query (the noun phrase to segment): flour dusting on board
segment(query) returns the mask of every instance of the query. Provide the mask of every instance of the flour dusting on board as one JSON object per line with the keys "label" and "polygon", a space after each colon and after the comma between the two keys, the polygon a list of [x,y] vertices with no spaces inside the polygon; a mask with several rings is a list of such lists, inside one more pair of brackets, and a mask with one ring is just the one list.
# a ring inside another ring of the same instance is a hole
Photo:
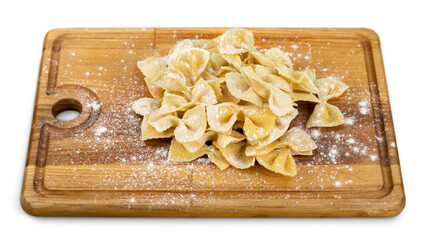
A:
{"label": "flour dusting on board", "polygon": [[107,128],[103,126],[100,126],[96,128],[95,134],[96,136],[100,136],[101,135],[107,131]]}

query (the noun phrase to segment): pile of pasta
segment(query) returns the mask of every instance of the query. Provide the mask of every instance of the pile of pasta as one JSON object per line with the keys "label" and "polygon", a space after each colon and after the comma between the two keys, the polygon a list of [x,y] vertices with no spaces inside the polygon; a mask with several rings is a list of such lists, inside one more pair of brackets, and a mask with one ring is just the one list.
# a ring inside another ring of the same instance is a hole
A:
{"label": "pile of pasta", "polygon": [[306,101],[316,103],[315,108],[308,121],[306,127],[329,127],[344,124],[344,116],[337,107],[328,103],[330,99],[341,95],[349,86],[338,80],[328,78],[316,79],[314,69],[295,70],[289,55],[277,47],[260,51],[255,48],[253,35],[249,30],[234,28],[211,40],[199,39],[194,40],[186,39],[176,44],[169,52],[167,56],[159,57],[150,57],[138,63],[138,67],[144,75],[146,84],[153,98],[142,98],[133,103],[132,110],[143,116],[142,125],[142,140],[173,137],[168,155],[169,161],[186,162],[194,160],[204,155],[221,170],[231,166],[242,169],[254,166],[256,161],[270,171],[293,177],[297,172],[293,155],[312,155],[317,146],[308,134],[298,127],[289,128],[291,122],[298,113],[296,101]]}

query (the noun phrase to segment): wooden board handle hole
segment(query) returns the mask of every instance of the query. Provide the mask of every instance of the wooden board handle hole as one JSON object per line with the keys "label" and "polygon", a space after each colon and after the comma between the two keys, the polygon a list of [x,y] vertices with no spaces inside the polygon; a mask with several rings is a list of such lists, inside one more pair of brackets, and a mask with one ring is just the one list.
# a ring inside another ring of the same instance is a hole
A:
{"label": "wooden board handle hole", "polygon": [[62,99],[55,103],[52,108],[52,113],[55,118],[60,121],[71,121],[79,117],[82,111],[82,104],[78,101],[74,99],[70,98],[65,98],[67,99]]}

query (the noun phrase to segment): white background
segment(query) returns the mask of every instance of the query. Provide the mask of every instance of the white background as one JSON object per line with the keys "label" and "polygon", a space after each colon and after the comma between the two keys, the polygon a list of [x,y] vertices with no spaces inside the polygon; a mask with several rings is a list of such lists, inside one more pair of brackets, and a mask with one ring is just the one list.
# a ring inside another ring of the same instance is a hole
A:
{"label": "white background", "polygon": [[[291,239],[318,238],[356,239],[362,237],[384,239],[396,239],[411,234],[415,237],[422,235],[423,193],[424,157],[422,153],[424,147],[423,130],[424,104],[424,64],[423,53],[424,35],[422,6],[412,1],[343,1],[268,1],[264,0],[236,2],[228,0],[188,1],[178,0],[173,2],[159,1],[75,1],[3,1],[0,5],[0,98],[1,155],[0,174],[1,179],[0,210],[0,239],[30,239],[90,239],[134,238],[211,239],[236,238],[263,239]],[[368,27],[376,31],[380,36],[405,187],[407,202],[405,210],[398,217],[383,219],[159,219],[97,218],[42,218],[29,216],[21,209],[19,200],[24,169],[43,40],[45,33],[52,28],[85,27],[163,27],[233,26],[252,27]]]}

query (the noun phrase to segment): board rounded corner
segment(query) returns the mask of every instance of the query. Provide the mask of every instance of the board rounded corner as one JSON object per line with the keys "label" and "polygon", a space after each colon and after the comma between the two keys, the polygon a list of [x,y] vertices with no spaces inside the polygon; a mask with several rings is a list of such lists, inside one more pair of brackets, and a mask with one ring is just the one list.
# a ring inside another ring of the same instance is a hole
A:
{"label": "board rounded corner", "polygon": [[380,43],[380,37],[376,30],[373,29],[368,27],[362,27],[364,28],[359,28],[360,34],[366,38],[370,41],[372,42],[375,41],[379,43]]}
{"label": "board rounded corner", "polygon": [[389,217],[395,217],[401,214],[405,208],[406,204],[406,198],[404,193],[402,192],[401,196],[398,198],[396,198],[394,202],[395,206],[394,210],[392,211],[392,215]]}
{"label": "board rounded corner", "polygon": [[21,194],[20,203],[22,210],[27,214],[34,217],[39,216],[37,213],[37,211],[33,201],[25,192],[24,190]]}
{"label": "board rounded corner", "polygon": [[406,205],[406,198],[405,193],[403,187],[403,185],[395,187],[381,200],[385,203],[382,208],[384,212],[381,217],[395,217],[401,214],[403,211]]}
{"label": "board rounded corner", "polygon": [[66,29],[62,28],[51,28],[53,29],[49,29],[45,34],[44,40],[45,42],[49,41],[53,41],[58,37],[65,33],[66,31]]}

